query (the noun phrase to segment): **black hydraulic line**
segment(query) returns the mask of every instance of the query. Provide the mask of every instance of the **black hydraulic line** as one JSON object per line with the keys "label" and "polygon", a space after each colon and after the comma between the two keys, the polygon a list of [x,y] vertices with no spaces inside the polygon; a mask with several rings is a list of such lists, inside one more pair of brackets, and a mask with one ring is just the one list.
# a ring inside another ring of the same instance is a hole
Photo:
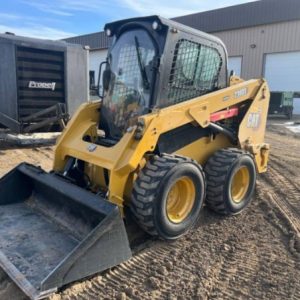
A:
{"label": "black hydraulic line", "polygon": [[214,123],[210,123],[208,127],[212,129],[212,130],[216,132],[221,133],[228,137],[233,144],[236,144],[237,142],[237,138],[235,134],[230,130],[226,128],[221,126],[221,125]]}

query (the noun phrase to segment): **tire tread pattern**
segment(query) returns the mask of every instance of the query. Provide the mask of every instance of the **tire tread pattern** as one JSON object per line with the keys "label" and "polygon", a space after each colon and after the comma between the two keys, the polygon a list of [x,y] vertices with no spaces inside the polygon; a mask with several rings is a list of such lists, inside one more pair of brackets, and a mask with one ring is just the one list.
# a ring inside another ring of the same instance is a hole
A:
{"label": "tire tread pattern", "polygon": [[226,187],[226,181],[227,175],[235,161],[242,155],[249,155],[253,159],[251,155],[247,152],[243,150],[235,148],[227,148],[225,149],[221,149],[214,153],[208,160],[205,166],[204,170],[206,175],[207,181],[207,190],[206,203],[211,209],[220,214],[228,215],[233,213],[228,209],[224,200],[224,194]]}
{"label": "tire tread pattern", "polygon": [[154,236],[158,236],[159,235],[154,223],[153,212],[154,202],[156,199],[156,195],[160,183],[164,176],[177,164],[187,162],[195,164],[200,170],[205,177],[205,175],[200,165],[195,161],[189,158],[177,155],[163,154],[160,156],[154,155],[140,172],[134,184],[131,199],[130,209],[134,218],[143,230]]}

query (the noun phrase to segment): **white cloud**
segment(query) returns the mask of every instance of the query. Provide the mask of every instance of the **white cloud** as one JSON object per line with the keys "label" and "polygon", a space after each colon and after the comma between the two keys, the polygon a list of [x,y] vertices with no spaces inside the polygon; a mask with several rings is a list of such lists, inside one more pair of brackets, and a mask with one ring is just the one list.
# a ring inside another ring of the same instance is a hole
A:
{"label": "white cloud", "polygon": [[[168,18],[190,14],[213,9],[254,1],[256,0],[189,0],[187,1],[154,0],[88,0],[84,1],[80,0],[45,0],[47,1],[33,0],[29,1],[25,0],[21,0],[22,4],[30,6],[32,11],[32,15],[18,15],[11,13],[0,12],[0,32],[9,31],[21,35],[40,38],[53,39],[60,39],[76,35],[77,33],[68,32],[62,28],[67,26],[70,27],[71,17],[76,15],[81,12],[86,12],[92,18],[97,18],[97,15],[105,15],[107,19],[111,21],[130,17],[157,14]],[[44,18],[35,17],[34,9],[46,13]],[[82,23],[88,22],[88,19],[82,19]],[[99,17],[99,28],[101,28],[100,19]]]}
{"label": "white cloud", "polygon": [[60,16],[72,16],[73,14],[69,12],[61,10],[58,6],[58,8],[56,8],[57,6],[45,3],[30,1],[32,2],[23,2],[39,10],[44,12],[49,13]]}
{"label": "white cloud", "polygon": [[45,26],[42,26],[38,24],[33,24],[21,27],[2,25],[0,23],[0,32],[11,32],[16,34],[17,35],[25,36],[29,37],[54,40],[66,38],[75,35],[74,33],[68,32],[61,30]]}
{"label": "white cloud", "polygon": [[14,14],[8,13],[0,13],[0,18],[3,22],[3,20],[10,21],[12,21],[20,19],[20,16]]}
{"label": "white cloud", "polygon": [[72,16],[75,12],[79,12],[79,11],[83,12],[98,13],[105,13],[111,15],[116,13],[116,9],[122,9],[126,8],[122,2],[122,0],[113,0],[109,1],[101,0],[90,0],[86,1],[78,0],[54,0],[42,3],[38,0],[31,0],[30,2],[23,0],[24,4],[31,6],[41,11],[63,16]]}
{"label": "white cloud", "polygon": [[177,1],[161,0],[138,0],[140,1],[132,0],[118,0],[127,5],[127,7],[133,10],[141,15],[145,15],[158,14],[165,17],[173,17],[200,12],[203,11],[215,9],[228,6],[240,4],[248,2],[257,1],[255,0],[217,0],[213,1],[201,0]]}
{"label": "white cloud", "polygon": [[193,11],[187,7],[189,6],[184,5],[180,5],[172,3],[172,5],[171,6],[168,2],[170,1],[155,1],[157,0],[151,1],[146,0],[138,1],[138,2],[134,0],[123,0],[126,4],[128,8],[132,9],[140,15],[154,15],[152,14],[161,15],[167,17],[172,17],[187,14],[189,14]]}
{"label": "white cloud", "polygon": [[35,1],[29,1],[31,2],[25,1],[23,1],[23,3],[41,11],[49,14],[53,14],[59,16],[66,17],[74,15],[72,13],[62,9],[59,4],[58,2],[58,5],[55,5],[55,1],[48,3],[43,3]]}
{"label": "white cloud", "polygon": [[[33,16],[9,13],[0,12],[0,33],[7,32],[12,32],[18,35],[46,39],[60,39],[76,35],[72,32],[68,32],[64,30],[58,29],[66,23],[63,19],[52,18],[46,17],[41,19],[41,18]],[[51,24],[50,26],[46,24]]]}
{"label": "white cloud", "polygon": [[45,12],[63,16],[71,16],[77,11],[84,11],[98,14],[100,13],[108,15],[113,17],[113,19],[118,19],[123,17],[124,15],[131,16],[135,14],[142,15],[147,15],[158,14],[167,17],[174,17],[218,8],[228,6],[240,4],[247,2],[257,1],[255,0],[190,0],[186,1],[154,0],[89,0],[85,1],[79,0],[54,0],[41,3],[39,0],[35,0],[27,1],[23,0],[23,3]]}
{"label": "white cloud", "polygon": [[54,0],[41,3],[41,1],[35,0],[27,1],[23,0],[23,3],[31,6],[41,11],[63,16],[70,16],[80,11],[83,12],[88,12],[96,14],[105,14],[114,20],[126,17],[126,16],[143,15],[148,15],[157,14],[166,17],[173,17],[185,15],[227,6],[235,5],[247,2],[255,1],[257,0],[216,0],[212,1],[204,0],[173,1],[167,0],[108,0],[110,1],[102,0],[90,0],[86,1],[78,0]]}

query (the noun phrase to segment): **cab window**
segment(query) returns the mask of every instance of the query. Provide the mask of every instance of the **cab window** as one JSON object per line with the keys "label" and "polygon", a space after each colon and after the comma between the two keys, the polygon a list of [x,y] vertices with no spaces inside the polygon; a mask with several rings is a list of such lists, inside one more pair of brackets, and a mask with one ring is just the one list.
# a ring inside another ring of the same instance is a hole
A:
{"label": "cab window", "polygon": [[218,79],[222,63],[221,57],[217,50],[213,48],[190,41],[182,39],[177,42],[174,53],[173,61],[168,83],[168,87],[167,100],[169,105],[187,100],[204,94],[212,91],[216,89],[218,85]]}

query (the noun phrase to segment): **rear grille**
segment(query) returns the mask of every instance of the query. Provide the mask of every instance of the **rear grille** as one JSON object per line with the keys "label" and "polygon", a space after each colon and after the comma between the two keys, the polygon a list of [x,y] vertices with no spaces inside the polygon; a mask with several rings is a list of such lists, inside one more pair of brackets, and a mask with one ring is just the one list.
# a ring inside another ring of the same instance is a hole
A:
{"label": "rear grille", "polygon": [[[18,92],[18,100],[19,122],[25,117],[57,104],[58,103],[65,103],[64,67],[64,52],[44,50],[34,48],[22,47],[16,47],[17,86]],[[45,115],[42,119],[45,119]]]}

